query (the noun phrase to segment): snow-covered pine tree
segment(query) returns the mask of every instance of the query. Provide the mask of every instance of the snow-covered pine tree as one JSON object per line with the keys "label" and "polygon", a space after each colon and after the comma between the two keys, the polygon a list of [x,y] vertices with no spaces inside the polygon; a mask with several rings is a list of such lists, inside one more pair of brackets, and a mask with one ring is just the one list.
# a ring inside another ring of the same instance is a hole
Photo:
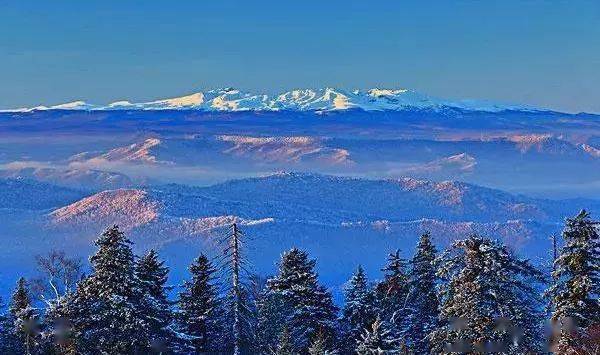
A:
{"label": "snow-covered pine tree", "polygon": [[248,327],[249,332],[247,341],[249,346],[247,347],[252,354],[261,352],[261,345],[258,330],[258,321],[260,314],[260,307],[266,284],[266,278],[257,274],[251,274],[248,278],[247,296],[244,297],[247,309]]}
{"label": "snow-covered pine tree", "polygon": [[219,321],[220,312],[222,312],[220,301],[218,297],[218,288],[215,275],[216,271],[209,259],[202,253],[198,258],[196,258],[189,268],[191,275],[191,279],[184,282],[183,291],[179,293],[178,308],[176,316],[178,327],[182,332],[191,338],[191,342],[194,349],[197,353],[212,353],[217,352],[220,347],[218,341],[220,334],[223,330],[222,326]]}
{"label": "snow-covered pine tree", "polygon": [[279,335],[276,348],[273,355],[293,355],[298,354],[294,350],[293,341],[292,341],[290,332],[288,330],[287,326],[284,326],[281,331]]}
{"label": "snow-covered pine tree", "polygon": [[150,348],[150,341],[147,337],[149,326],[148,321],[142,316],[143,300],[140,283],[135,274],[134,255],[130,247],[131,243],[116,225],[105,231],[94,243],[99,249],[90,259],[92,269],[90,274],[86,278],[79,282],[76,293],[65,309],[71,315],[69,316],[78,352],[110,354],[143,352]]}
{"label": "snow-covered pine tree", "polygon": [[1,297],[0,299],[0,354],[16,354],[22,352],[22,348],[21,344],[14,331],[14,325],[10,315],[6,312],[6,306]]}
{"label": "snow-covered pine tree", "polygon": [[135,273],[140,283],[143,295],[141,312],[143,317],[147,320],[149,327],[147,336],[150,341],[151,347],[156,350],[163,349],[161,350],[171,349],[174,338],[170,328],[172,317],[171,304],[167,297],[167,293],[170,289],[166,284],[168,277],[169,270],[159,258],[155,250],[151,249],[135,263]]}
{"label": "snow-covered pine tree", "polygon": [[25,279],[21,277],[17,282],[17,286],[11,298],[11,302],[9,308],[10,316],[13,323],[13,330],[19,343],[20,350],[25,354],[31,354],[35,352],[40,340],[40,318],[38,312],[33,306],[29,290]]}
{"label": "snow-covered pine tree", "polygon": [[[313,340],[308,350],[308,355],[334,355],[339,353],[336,351],[331,349],[330,340],[329,342],[324,332],[318,331]],[[348,352],[352,353],[353,351]]]}
{"label": "snow-covered pine tree", "polygon": [[409,323],[407,335],[407,339],[412,350],[418,354],[428,354],[431,350],[427,337],[437,326],[439,314],[438,307],[438,301],[436,291],[436,271],[435,260],[437,256],[437,251],[431,240],[430,233],[424,233],[420,238],[414,255],[410,263],[409,281],[410,289],[409,303],[410,305]]}
{"label": "snow-covered pine tree", "polygon": [[[439,287],[441,303],[440,314],[440,323],[431,336],[433,350],[437,353],[446,351],[463,352],[489,352],[490,347],[506,353],[540,353],[542,343],[542,332],[541,299],[537,291],[544,281],[543,275],[527,261],[518,259],[504,246],[496,242],[477,236],[472,236],[467,239],[454,242],[451,247],[440,258],[440,267],[437,272],[444,282]],[[522,336],[515,337],[515,328],[522,330]]]}
{"label": "snow-covered pine tree", "polygon": [[283,254],[280,262],[278,275],[267,281],[267,298],[266,303],[270,305],[271,310],[280,314],[272,314],[271,322],[282,322],[283,324],[270,324],[271,329],[278,329],[280,333],[285,325],[292,336],[295,349],[303,353],[307,352],[311,339],[321,330],[327,338],[334,342],[337,309],[334,304],[330,293],[322,286],[318,284],[317,275],[314,269],[316,261],[309,259],[307,252],[294,248]]}
{"label": "snow-covered pine tree", "polygon": [[292,309],[291,305],[286,304],[287,299],[280,294],[271,292],[266,286],[257,300],[257,313],[255,345],[260,353],[271,353],[277,346],[278,342],[278,338],[287,321],[287,318]]}
{"label": "snow-covered pine tree", "polygon": [[[556,327],[560,329],[556,340],[557,351],[567,352],[571,349],[576,348],[581,342],[580,337],[585,337],[589,327],[598,326],[600,322],[600,304],[598,300],[600,296],[600,236],[598,230],[598,224],[592,221],[588,212],[582,210],[576,217],[567,219],[565,228],[562,234],[564,245],[560,250],[558,257],[555,261],[553,276],[554,282],[547,292],[550,299],[550,307],[552,311],[552,321],[556,322]],[[566,325],[571,322],[580,329],[579,334],[570,331]]]}
{"label": "snow-covered pine tree", "polygon": [[359,265],[357,269],[347,284],[345,291],[345,301],[342,313],[341,324],[343,335],[343,343],[344,347],[349,353],[354,351],[357,342],[361,337],[365,329],[371,326],[377,317],[378,312],[375,301],[375,296],[373,292],[369,287],[367,278],[363,268]]}
{"label": "snow-covered pine tree", "polygon": [[388,323],[383,321],[378,316],[370,327],[365,329],[361,337],[356,345],[356,353],[360,355],[373,355],[396,354],[400,354],[402,349],[401,343],[398,338],[396,338],[390,328]]}
{"label": "snow-covered pine tree", "polygon": [[[238,344],[238,354],[252,354],[256,353],[255,346],[257,345],[255,341],[256,334],[256,320],[257,310],[249,290],[245,285],[241,285],[239,292],[239,297],[235,296],[235,292],[230,288],[221,299],[221,324],[226,325],[221,334],[219,340],[223,347],[222,351],[229,353],[235,354],[236,344]],[[236,312],[238,316],[239,326],[239,333],[233,332]],[[239,312],[233,311],[239,306]]]}
{"label": "snow-covered pine tree", "polygon": [[60,297],[60,301],[52,304],[46,308],[44,320],[45,325],[43,335],[44,336],[43,343],[44,349],[42,353],[60,355],[58,354],[72,355],[77,353],[77,346],[75,336],[73,332],[73,325],[70,319],[76,314],[71,308],[74,304],[75,292],[70,292]]}
{"label": "snow-covered pine tree", "polygon": [[328,354],[327,348],[326,339],[318,333],[314,340],[312,342],[308,350],[308,354],[311,355],[323,355]]}
{"label": "snow-covered pine tree", "polygon": [[382,270],[384,273],[384,279],[376,285],[376,297],[381,318],[385,322],[390,325],[390,330],[396,338],[404,338],[406,334],[407,323],[407,319],[409,312],[408,304],[409,290],[409,280],[407,270],[407,261],[401,257],[399,249],[388,256],[387,264]]}
{"label": "snow-covered pine tree", "polygon": [[0,353],[7,353],[9,349],[8,346],[9,336],[8,317],[5,312],[6,305],[4,303],[2,297],[0,297]]}

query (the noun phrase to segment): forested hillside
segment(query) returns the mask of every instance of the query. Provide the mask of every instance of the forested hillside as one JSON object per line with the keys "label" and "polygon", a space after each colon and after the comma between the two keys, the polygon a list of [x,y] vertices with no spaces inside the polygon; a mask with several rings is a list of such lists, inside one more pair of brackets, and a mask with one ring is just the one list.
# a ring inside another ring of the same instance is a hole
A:
{"label": "forested hillside", "polygon": [[169,268],[154,249],[138,257],[133,253],[131,240],[116,226],[106,229],[95,241],[96,250],[86,263],[63,252],[54,251],[36,258],[39,276],[18,279],[7,307],[0,318],[0,352],[10,354],[139,353],[218,354],[349,354],[497,353],[534,354],[550,351],[560,354],[595,354],[600,350],[600,237],[597,224],[585,210],[566,221],[562,235],[554,239],[552,272],[518,256],[501,242],[478,235],[466,235],[441,251],[428,233],[421,234],[410,258],[404,259],[398,250],[390,250],[387,259],[380,260],[381,272],[378,278],[369,280],[360,263],[349,271],[342,302],[335,302],[330,290],[321,283],[315,268],[317,262],[304,250],[293,248],[281,254],[275,274],[267,276],[251,273],[247,253],[253,242],[235,223],[225,230],[217,245],[221,252],[217,256],[197,255],[184,282],[175,288],[168,282]]}

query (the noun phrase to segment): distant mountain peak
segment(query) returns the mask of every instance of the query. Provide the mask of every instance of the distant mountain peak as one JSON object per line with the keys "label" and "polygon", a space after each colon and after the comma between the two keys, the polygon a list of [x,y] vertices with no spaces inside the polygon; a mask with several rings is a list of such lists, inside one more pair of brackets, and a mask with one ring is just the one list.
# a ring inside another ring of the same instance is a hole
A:
{"label": "distant mountain peak", "polygon": [[315,89],[309,88],[300,88],[271,95],[260,93],[246,92],[230,87],[198,92],[183,96],[137,103],[126,100],[117,101],[104,106],[89,104],[83,101],[77,101],[51,106],[40,106],[10,110],[3,110],[11,112],[27,112],[45,110],[185,110],[214,111],[313,111],[317,112],[346,110],[353,109],[368,111],[395,111],[415,109],[440,110],[446,108],[493,112],[505,110],[532,110],[526,106],[504,105],[482,101],[466,100],[450,101],[426,95],[404,88],[375,88],[351,91],[329,87]]}

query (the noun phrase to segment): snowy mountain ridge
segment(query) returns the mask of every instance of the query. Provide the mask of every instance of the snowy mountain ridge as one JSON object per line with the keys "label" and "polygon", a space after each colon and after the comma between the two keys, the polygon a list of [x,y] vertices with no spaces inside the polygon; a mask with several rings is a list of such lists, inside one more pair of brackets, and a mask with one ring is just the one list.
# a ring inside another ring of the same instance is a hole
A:
{"label": "snowy mountain ridge", "polygon": [[184,96],[145,102],[134,103],[126,100],[116,101],[105,106],[90,104],[83,101],[75,101],[58,105],[4,110],[2,112],[28,112],[50,110],[97,110],[101,111],[118,110],[196,110],[214,112],[260,111],[340,111],[354,109],[369,111],[398,111],[412,109],[419,109],[442,110],[448,108],[475,111],[497,112],[507,110],[533,110],[532,108],[520,105],[512,105],[498,104],[485,101],[467,100],[451,101],[433,97],[406,89],[385,89],[375,88],[364,90],[344,90],[332,88],[310,89],[298,89],[272,95],[261,93],[244,92],[233,88],[224,88],[194,93]]}
{"label": "snowy mountain ridge", "polygon": [[437,242],[443,245],[461,237],[475,233],[501,239],[522,251],[535,255],[534,250],[547,235],[556,231],[565,215],[572,215],[581,206],[597,208],[599,201],[549,200],[531,198],[457,181],[436,181],[408,178],[377,180],[306,173],[279,172],[262,176],[233,180],[211,186],[199,187],[174,184],[102,191],[46,212],[42,219],[52,233],[65,233],[80,237],[97,235],[108,225],[117,224],[137,242],[146,246],[195,241],[211,251],[211,241],[222,233],[222,229],[235,221],[249,230],[250,234],[256,236],[257,250],[277,254],[286,247],[300,243],[324,248],[331,247],[340,248],[339,242],[358,256],[364,248],[372,248],[383,255],[394,244],[404,247],[406,242],[428,230]]}
{"label": "snowy mountain ridge", "polygon": [[233,180],[205,187],[195,187],[173,184],[135,189],[122,189],[103,191],[56,210],[50,214],[55,222],[72,221],[84,218],[107,224],[119,219],[119,224],[130,225],[132,220],[142,224],[155,220],[159,215],[177,218],[202,218],[232,214],[248,220],[261,220],[267,218],[294,221],[314,221],[335,224],[358,219],[401,221],[416,220],[424,216],[449,221],[503,222],[517,219],[545,221],[552,220],[563,213],[556,211],[561,202],[529,198],[475,185],[454,181],[434,181],[410,178],[380,180],[291,172],[280,172],[257,177]]}
{"label": "snowy mountain ridge", "polygon": [[565,216],[573,215],[583,206],[592,210],[599,210],[600,202],[589,200],[550,200],[531,198],[457,181],[437,181],[407,177],[381,180],[283,171],[265,175],[232,180],[208,186],[194,186],[173,184],[144,186],[101,191],[93,194],[25,179],[0,179],[0,221],[2,225],[4,248],[0,248],[0,266],[4,268],[15,254],[27,264],[36,255],[58,247],[77,256],[87,255],[94,239],[108,226],[116,224],[134,241],[137,254],[154,247],[173,265],[173,270],[185,270],[185,266],[201,252],[213,255],[226,227],[236,221],[250,238],[248,254],[257,273],[267,275],[273,272],[273,262],[283,251],[295,246],[306,250],[325,261],[319,271],[328,285],[338,285],[347,278],[346,271],[360,262],[369,272],[376,272],[389,252],[396,249],[409,250],[421,233],[430,232],[436,244],[442,247],[457,239],[473,234],[478,234],[501,240],[528,257],[543,258],[547,250],[547,236],[560,231]]}

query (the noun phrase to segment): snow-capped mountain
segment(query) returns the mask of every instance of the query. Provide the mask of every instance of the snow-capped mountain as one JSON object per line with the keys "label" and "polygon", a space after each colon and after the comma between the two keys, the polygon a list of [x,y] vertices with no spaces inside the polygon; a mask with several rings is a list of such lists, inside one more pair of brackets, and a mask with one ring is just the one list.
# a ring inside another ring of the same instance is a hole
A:
{"label": "snow-capped mountain", "polygon": [[299,89],[272,95],[257,93],[245,92],[230,88],[224,88],[195,93],[185,96],[146,102],[133,103],[125,100],[111,103],[105,106],[89,104],[83,101],[79,101],[53,106],[41,106],[11,110],[4,110],[11,112],[27,112],[45,110],[194,110],[222,112],[249,111],[334,111],[354,109],[369,111],[395,111],[411,109],[425,109],[438,110],[449,108],[478,111],[496,112],[506,110],[530,110],[525,106],[497,104],[483,101],[465,100],[453,101],[436,98],[406,89],[382,89],[376,88],[365,90],[355,90],[351,91],[331,88],[311,89]]}
{"label": "snow-capped mountain", "polygon": [[37,111],[60,110],[90,110],[98,108],[96,105],[89,104],[83,101],[78,101],[68,102],[66,103],[49,106],[42,105],[28,108],[21,108],[5,110],[0,110],[0,112],[30,112]]}

